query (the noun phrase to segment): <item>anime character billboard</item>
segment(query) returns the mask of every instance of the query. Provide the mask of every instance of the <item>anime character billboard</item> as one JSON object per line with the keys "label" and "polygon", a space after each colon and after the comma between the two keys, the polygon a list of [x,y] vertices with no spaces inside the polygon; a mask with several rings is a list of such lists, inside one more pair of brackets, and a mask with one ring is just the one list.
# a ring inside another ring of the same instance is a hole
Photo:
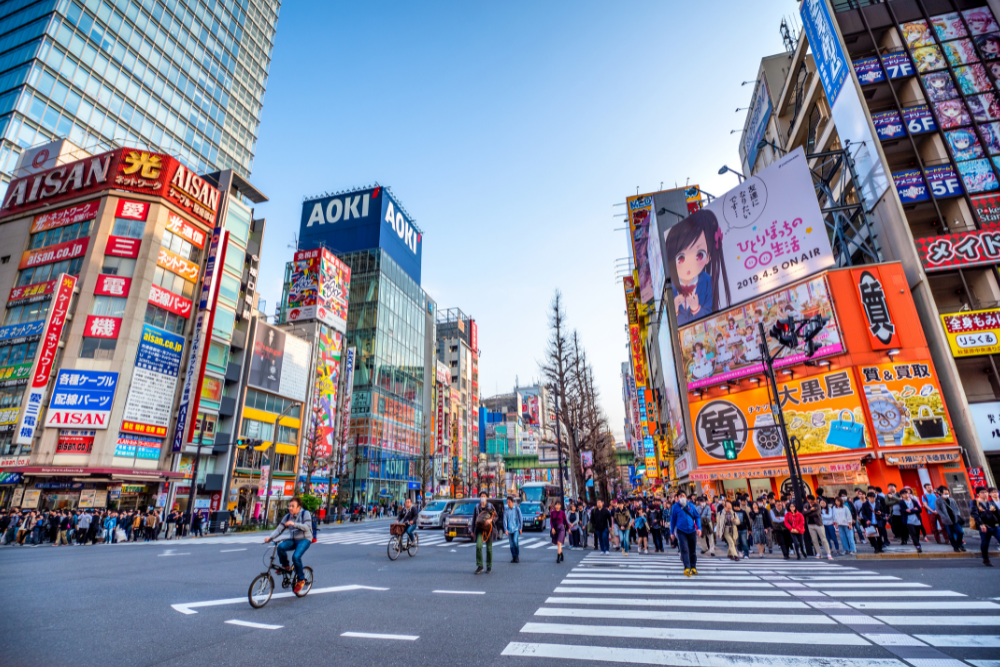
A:
{"label": "anime character billboard", "polygon": [[800,147],[670,228],[665,235],[665,261],[671,282],[677,323],[681,326],[762,295],[834,265],[835,261],[803,151]]}

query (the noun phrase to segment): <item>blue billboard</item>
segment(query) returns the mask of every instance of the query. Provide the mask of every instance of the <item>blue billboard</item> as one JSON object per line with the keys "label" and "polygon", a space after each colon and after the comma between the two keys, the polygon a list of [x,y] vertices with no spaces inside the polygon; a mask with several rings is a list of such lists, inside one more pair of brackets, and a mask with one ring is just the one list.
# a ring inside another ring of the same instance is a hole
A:
{"label": "blue billboard", "polygon": [[300,249],[305,250],[324,247],[336,254],[382,247],[419,286],[421,277],[422,234],[390,192],[381,186],[307,200],[303,205],[299,236]]}

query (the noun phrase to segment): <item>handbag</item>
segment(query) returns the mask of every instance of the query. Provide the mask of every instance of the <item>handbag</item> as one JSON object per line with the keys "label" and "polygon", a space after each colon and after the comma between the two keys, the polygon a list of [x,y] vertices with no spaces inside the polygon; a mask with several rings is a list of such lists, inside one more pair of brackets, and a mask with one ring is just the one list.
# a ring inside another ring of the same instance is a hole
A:
{"label": "handbag", "polygon": [[[830,429],[825,443],[828,444],[848,449],[857,449],[865,447],[864,438],[864,429],[862,425],[855,420],[854,413],[850,410],[842,409],[838,419],[831,422]],[[850,414],[850,421],[844,420],[844,413]]]}
{"label": "handbag", "polygon": [[918,416],[912,419],[913,425],[917,436],[922,439],[944,438],[947,433],[947,427],[943,418],[935,416],[928,405],[922,405],[919,410]]}
{"label": "handbag", "polygon": [[877,529],[873,526],[867,526],[864,530],[866,537],[875,537],[878,533]]}

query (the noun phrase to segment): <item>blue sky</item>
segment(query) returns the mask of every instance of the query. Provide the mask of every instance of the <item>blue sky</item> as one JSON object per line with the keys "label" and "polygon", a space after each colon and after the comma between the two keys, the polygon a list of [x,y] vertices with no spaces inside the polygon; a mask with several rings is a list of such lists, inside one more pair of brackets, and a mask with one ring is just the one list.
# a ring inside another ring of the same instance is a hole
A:
{"label": "blue sky", "polygon": [[268,219],[260,284],[270,313],[279,298],[283,266],[292,256],[303,196],[379,182],[390,186],[423,231],[423,286],[441,308],[459,307],[478,321],[482,394],[510,391],[517,375],[523,385],[538,377],[547,335],[546,314],[555,289],[562,290],[570,326],[580,330],[616,438],[623,438],[620,365],[627,357],[622,285],[615,282],[615,259],[625,257],[627,238],[615,205],[629,195],[692,182],[717,195],[736,184],[735,176],[716,174],[723,163],[738,168],[737,143],[746,113],[733,111],[749,104],[753,88],[740,82],[755,78],[761,57],[783,51],[778,29],[782,16],[797,16],[797,3],[787,0],[759,2],[561,2],[461,3],[346,2],[297,0],[283,2],[251,181],[271,198],[255,214]]}

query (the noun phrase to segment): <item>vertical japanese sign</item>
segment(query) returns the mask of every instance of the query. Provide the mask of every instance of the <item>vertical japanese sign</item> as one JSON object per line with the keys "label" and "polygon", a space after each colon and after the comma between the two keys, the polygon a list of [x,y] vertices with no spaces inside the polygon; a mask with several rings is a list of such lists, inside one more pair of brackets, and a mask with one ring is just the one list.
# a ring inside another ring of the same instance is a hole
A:
{"label": "vertical japanese sign", "polygon": [[[208,255],[199,303],[199,312],[196,319],[180,403],[178,407],[172,447],[172,452],[180,452],[185,441],[190,412],[196,412],[197,408],[200,380],[203,364],[204,352],[214,319],[214,307],[221,266],[224,261],[227,233],[221,225],[213,230]],[[193,430],[195,420],[191,419],[191,427]]]}
{"label": "vertical japanese sign", "polygon": [[885,288],[885,280],[877,265],[862,269],[855,269],[851,271],[861,305],[865,315],[865,325],[873,349],[878,350],[896,348],[900,346],[898,334],[886,297]]}
{"label": "vertical japanese sign", "polygon": [[343,372],[344,372],[344,392],[341,410],[342,410],[342,431],[341,460],[346,462],[346,456],[349,439],[351,420],[354,369],[356,358],[356,347],[349,347],[345,357]]}
{"label": "vertical japanese sign", "polygon": [[45,392],[58,350],[73,292],[77,283],[77,277],[60,274],[57,283],[56,289],[43,330],[43,335],[38,347],[27,392],[28,396],[25,409],[15,433],[14,443],[20,445],[30,445],[39,426],[38,420],[45,398]]}

